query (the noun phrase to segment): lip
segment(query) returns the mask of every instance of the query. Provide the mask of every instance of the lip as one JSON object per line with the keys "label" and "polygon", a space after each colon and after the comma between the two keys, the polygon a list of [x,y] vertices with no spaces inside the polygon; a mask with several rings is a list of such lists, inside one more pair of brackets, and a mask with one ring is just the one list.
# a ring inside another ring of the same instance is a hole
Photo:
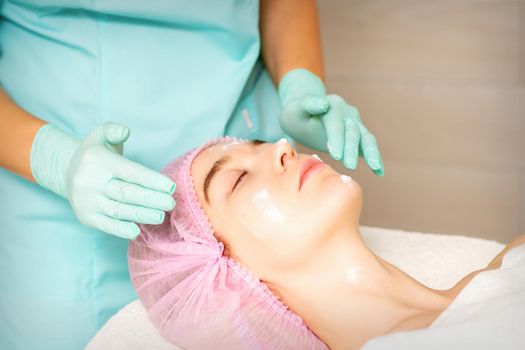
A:
{"label": "lip", "polygon": [[[300,191],[305,180],[311,175],[313,175],[309,173],[315,172],[323,167],[325,164],[321,161],[315,158],[311,158],[302,164],[299,174],[298,181],[298,190]],[[322,165],[320,166],[317,165]]]}

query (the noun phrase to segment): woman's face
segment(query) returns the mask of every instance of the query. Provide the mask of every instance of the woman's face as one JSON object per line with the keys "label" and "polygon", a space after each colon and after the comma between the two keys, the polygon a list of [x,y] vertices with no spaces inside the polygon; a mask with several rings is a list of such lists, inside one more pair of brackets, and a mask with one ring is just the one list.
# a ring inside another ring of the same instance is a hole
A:
{"label": "woman's face", "polygon": [[[267,280],[275,271],[294,271],[315,254],[315,250],[322,246],[325,237],[343,225],[357,226],[361,208],[361,188],[355,181],[345,182],[338,173],[326,164],[316,166],[299,188],[301,169],[305,162],[315,160],[311,155],[299,154],[284,140],[276,143],[266,143],[259,141],[218,144],[204,150],[193,161],[191,172],[198,198],[208,217],[218,239],[224,242],[233,258],[263,280]],[[212,171],[213,176],[208,175],[215,163],[226,155],[230,160],[218,171]]]}

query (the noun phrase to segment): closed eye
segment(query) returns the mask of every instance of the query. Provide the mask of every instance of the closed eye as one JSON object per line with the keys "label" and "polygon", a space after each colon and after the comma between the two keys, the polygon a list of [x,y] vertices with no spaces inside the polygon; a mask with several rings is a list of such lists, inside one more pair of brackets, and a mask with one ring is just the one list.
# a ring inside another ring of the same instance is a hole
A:
{"label": "closed eye", "polygon": [[235,190],[237,186],[241,181],[243,177],[247,174],[247,171],[243,171],[241,175],[238,178],[232,189],[232,192],[235,191]]}

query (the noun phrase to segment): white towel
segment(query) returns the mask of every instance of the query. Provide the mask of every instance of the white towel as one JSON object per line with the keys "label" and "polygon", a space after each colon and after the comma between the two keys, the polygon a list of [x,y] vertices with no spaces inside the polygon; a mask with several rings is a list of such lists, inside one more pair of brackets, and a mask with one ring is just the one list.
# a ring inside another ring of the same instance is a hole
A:
{"label": "white towel", "polygon": [[465,287],[449,306],[432,324],[429,328],[418,330],[394,333],[389,335],[374,338],[365,344],[360,350],[387,350],[392,349],[417,350],[421,349],[430,350],[462,350],[466,349],[485,350],[520,350],[525,349],[525,244],[509,250],[504,257],[500,268],[480,273]]}
{"label": "white towel", "polygon": [[[504,245],[498,242],[462,236],[414,232],[361,226],[361,233],[367,246],[378,255],[401,269],[422,283],[432,288],[443,289],[450,288],[463,277],[474,270],[486,267],[489,262],[503,249]],[[136,300],[124,307],[109,320],[99,331],[87,346],[85,350],[179,350],[180,348],[165,341],[158,333],[149,320],[146,312],[140,301]],[[392,347],[398,349],[404,347]]]}

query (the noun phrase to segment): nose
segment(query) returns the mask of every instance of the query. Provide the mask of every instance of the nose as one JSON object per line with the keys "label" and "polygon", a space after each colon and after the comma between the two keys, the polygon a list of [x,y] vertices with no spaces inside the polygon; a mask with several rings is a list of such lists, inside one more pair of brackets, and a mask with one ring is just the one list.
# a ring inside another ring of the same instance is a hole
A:
{"label": "nose", "polygon": [[293,147],[283,138],[274,144],[275,150],[275,163],[276,169],[282,170],[286,169],[291,158],[298,157]]}

